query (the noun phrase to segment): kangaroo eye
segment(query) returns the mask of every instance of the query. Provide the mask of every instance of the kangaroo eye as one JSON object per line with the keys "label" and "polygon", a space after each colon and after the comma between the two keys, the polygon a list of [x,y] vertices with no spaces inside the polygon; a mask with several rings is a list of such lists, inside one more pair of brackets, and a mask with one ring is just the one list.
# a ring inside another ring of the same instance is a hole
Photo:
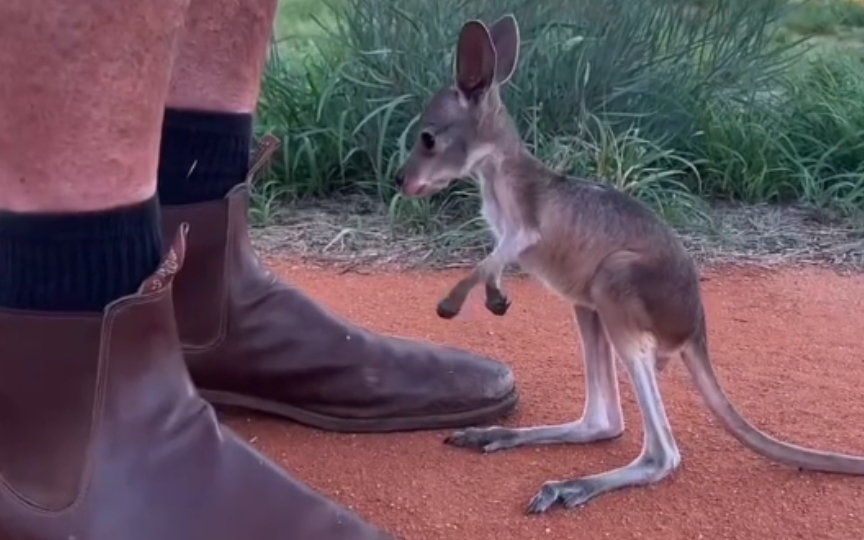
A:
{"label": "kangaroo eye", "polygon": [[435,145],[435,137],[431,133],[427,131],[423,131],[420,136],[420,140],[423,147],[427,150],[432,150]]}

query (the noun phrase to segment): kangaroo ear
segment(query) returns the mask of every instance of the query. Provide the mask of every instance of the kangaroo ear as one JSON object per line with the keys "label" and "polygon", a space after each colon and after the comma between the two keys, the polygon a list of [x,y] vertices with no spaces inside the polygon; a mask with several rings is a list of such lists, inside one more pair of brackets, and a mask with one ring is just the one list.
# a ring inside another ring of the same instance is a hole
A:
{"label": "kangaroo ear", "polygon": [[497,83],[503,85],[511,78],[516,69],[518,61],[521,41],[519,29],[515,16],[511,14],[506,14],[495,22],[490,29],[490,33],[497,56],[496,69],[495,71]]}
{"label": "kangaroo ear", "polygon": [[455,79],[457,87],[467,98],[472,99],[478,97],[490,88],[495,79],[496,53],[489,31],[481,21],[471,20],[464,24],[460,32],[456,53],[455,68]]}

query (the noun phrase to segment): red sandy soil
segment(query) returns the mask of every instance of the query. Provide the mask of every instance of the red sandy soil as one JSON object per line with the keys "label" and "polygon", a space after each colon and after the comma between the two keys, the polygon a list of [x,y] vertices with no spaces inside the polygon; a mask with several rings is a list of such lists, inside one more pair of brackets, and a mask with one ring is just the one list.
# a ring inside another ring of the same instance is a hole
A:
{"label": "red sandy soil", "polygon": [[[681,469],[669,479],[653,487],[620,491],[600,497],[581,509],[565,510],[557,506],[545,515],[526,516],[523,509],[544,481],[585,475],[626,464],[640,452],[642,430],[629,382],[620,374],[628,432],[619,440],[601,444],[523,448],[486,455],[441,444],[446,431],[379,435],[328,434],[267,417],[228,416],[229,424],[297,477],[405,540],[684,539],[821,539],[854,540],[864,538],[864,478],[802,472],[768,462],[737,443],[710,415],[678,360],[660,377],[666,405],[684,459]],[[733,269],[706,273],[703,285],[714,364],[731,399],[749,420],[776,437],[825,449],[864,454],[864,276],[842,277],[828,270],[804,269],[773,271]],[[514,278],[504,281],[514,303],[505,318],[494,317],[483,309],[478,291],[458,319],[446,322],[435,315],[435,303],[464,272],[343,274],[282,262],[274,265],[280,275],[300,286],[334,310],[375,330],[452,344],[502,359],[514,368],[522,404],[505,425],[569,422],[580,415],[584,397],[580,347],[570,308],[530,279]]]}

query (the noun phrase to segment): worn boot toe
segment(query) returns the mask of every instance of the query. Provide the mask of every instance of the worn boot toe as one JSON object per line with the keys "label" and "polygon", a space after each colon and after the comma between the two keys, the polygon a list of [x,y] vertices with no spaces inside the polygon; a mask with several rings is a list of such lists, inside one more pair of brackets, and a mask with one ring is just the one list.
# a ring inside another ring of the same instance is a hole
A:
{"label": "worn boot toe", "polygon": [[283,283],[262,266],[248,238],[248,184],[240,184],[222,200],[163,208],[163,227],[167,232],[183,221],[191,224],[187,268],[175,283],[175,308],[185,356],[194,382],[208,401],[218,405],[240,406],[269,413],[326,430],[358,432],[378,432],[454,428],[498,420],[515,408],[518,399],[511,370],[500,362],[452,348],[373,333],[334,315],[294,287]]}

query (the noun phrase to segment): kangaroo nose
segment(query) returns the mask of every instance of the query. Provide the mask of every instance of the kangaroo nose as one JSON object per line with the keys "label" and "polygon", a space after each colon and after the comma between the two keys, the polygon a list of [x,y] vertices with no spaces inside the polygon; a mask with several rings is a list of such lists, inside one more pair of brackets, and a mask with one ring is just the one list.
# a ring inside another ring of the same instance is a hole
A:
{"label": "kangaroo nose", "polygon": [[403,184],[405,179],[404,174],[402,171],[398,171],[396,175],[395,180],[397,187],[402,187]]}

